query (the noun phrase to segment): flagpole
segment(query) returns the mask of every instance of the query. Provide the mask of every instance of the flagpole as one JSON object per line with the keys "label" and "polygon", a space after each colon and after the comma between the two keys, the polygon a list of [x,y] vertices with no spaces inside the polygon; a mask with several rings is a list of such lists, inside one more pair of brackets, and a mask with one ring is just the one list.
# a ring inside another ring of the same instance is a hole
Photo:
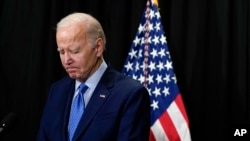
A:
{"label": "flagpole", "polygon": [[144,50],[144,72],[143,70],[144,74],[144,83],[143,83],[146,88],[148,88],[148,62],[149,52],[148,54],[149,46],[149,34],[150,36],[149,32],[150,16],[150,0],[147,0],[146,18],[145,29],[146,34],[144,36],[145,41]]}

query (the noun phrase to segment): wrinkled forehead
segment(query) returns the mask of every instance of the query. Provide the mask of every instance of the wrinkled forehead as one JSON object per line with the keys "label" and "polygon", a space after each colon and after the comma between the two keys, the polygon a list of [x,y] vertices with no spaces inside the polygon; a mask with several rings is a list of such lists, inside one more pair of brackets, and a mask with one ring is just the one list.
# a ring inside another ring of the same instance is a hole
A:
{"label": "wrinkled forehead", "polygon": [[65,27],[61,27],[57,29],[56,38],[58,44],[62,44],[60,43],[67,44],[77,42],[79,43],[80,42],[82,43],[86,41],[86,33],[84,28],[80,26],[69,26]]}

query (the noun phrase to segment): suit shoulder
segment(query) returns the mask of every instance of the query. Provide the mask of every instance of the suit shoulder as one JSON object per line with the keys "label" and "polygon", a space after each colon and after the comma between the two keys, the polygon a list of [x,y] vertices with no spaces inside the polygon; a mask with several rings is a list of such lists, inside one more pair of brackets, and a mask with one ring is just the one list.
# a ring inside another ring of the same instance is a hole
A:
{"label": "suit shoulder", "polygon": [[122,73],[117,71],[115,77],[115,83],[119,83],[123,85],[127,85],[137,87],[143,87],[143,86],[139,81],[132,78],[123,74]]}
{"label": "suit shoulder", "polygon": [[74,80],[68,76],[66,76],[52,83],[52,87],[60,86],[64,86],[68,85],[73,82],[74,82]]}

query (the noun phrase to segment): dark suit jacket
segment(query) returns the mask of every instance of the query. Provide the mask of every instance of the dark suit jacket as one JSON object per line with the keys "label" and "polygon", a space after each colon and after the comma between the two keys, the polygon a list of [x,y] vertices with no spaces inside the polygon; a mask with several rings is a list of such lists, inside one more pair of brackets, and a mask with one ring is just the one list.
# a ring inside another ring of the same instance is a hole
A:
{"label": "dark suit jacket", "polygon": [[[72,140],[83,141],[148,141],[150,128],[150,104],[149,95],[147,91],[139,82],[135,81],[128,77],[123,75],[112,68],[108,67],[97,86],[87,106],[74,136]],[[40,128],[37,137],[37,141],[66,141],[68,138],[67,131],[70,108],[75,86],[75,80],[70,78],[68,76],[53,84],[50,90],[48,99],[41,120]]]}

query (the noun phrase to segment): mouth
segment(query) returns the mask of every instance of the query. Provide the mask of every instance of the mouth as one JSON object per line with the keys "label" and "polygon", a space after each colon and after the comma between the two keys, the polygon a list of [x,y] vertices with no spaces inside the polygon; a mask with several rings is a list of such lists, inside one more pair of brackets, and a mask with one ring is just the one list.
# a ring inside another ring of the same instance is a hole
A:
{"label": "mouth", "polygon": [[77,68],[73,67],[70,67],[66,68],[67,72],[70,73],[75,73],[77,70]]}

